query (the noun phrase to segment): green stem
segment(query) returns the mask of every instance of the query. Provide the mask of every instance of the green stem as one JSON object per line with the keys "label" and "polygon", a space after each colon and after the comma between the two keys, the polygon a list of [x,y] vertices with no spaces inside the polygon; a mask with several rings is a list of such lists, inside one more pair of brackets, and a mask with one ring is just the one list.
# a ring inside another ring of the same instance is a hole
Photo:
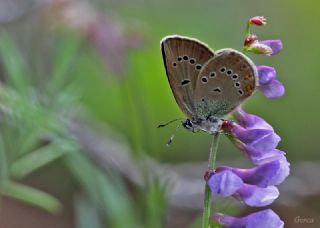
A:
{"label": "green stem", "polygon": [[247,37],[251,34],[250,31],[250,30],[251,25],[248,21],[246,29],[246,33],[245,37]]}
{"label": "green stem", "polygon": [[[209,222],[211,206],[212,196],[211,191],[207,183],[205,184],[204,201],[204,206],[203,215],[202,228],[208,228],[210,227]],[[218,132],[213,135],[212,143],[210,148],[210,152],[208,164],[208,169],[209,171],[214,169],[216,158],[217,150],[219,142],[219,139],[220,133]]]}
{"label": "green stem", "polygon": [[[248,21],[246,28],[245,40],[251,33],[250,31],[251,25]],[[243,47],[243,53],[246,53],[248,51],[246,47]]]}

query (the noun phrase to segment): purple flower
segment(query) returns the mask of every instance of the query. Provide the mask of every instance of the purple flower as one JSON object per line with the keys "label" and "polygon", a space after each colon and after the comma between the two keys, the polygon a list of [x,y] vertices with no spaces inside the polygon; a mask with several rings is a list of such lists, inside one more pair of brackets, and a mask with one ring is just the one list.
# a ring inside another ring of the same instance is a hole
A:
{"label": "purple flower", "polygon": [[257,68],[259,79],[259,87],[258,87],[261,91],[266,97],[271,99],[278,98],[284,95],[285,91],[285,89],[281,82],[280,82],[274,78],[276,78],[276,72],[274,68],[273,67],[265,66],[259,66],[255,67]]}
{"label": "purple flower", "polygon": [[280,141],[281,140],[279,136],[272,130],[270,129],[247,129],[239,125],[234,123],[232,127],[230,132],[233,137],[238,139],[241,142],[247,146],[257,150],[269,151],[275,149]]}
{"label": "purple flower", "polygon": [[253,168],[247,169],[230,167],[226,166],[217,167],[216,172],[218,173],[222,171],[228,170],[240,177],[243,182],[252,185],[256,185],[260,187],[265,187],[273,185],[278,185],[283,182],[285,178],[289,175],[289,164],[286,159],[283,154],[282,157],[259,165]]}
{"label": "purple flower", "polygon": [[283,85],[280,81],[276,80],[272,80],[271,82],[265,85],[261,86],[259,86],[259,88],[264,95],[268,98],[273,99],[278,98],[284,95],[285,91],[285,89]]}
{"label": "purple flower", "polygon": [[273,67],[267,66],[265,66],[261,65],[263,66],[258,66],[256,67],[258,72],[259,80],[259,85],[264,85],[268,84],[273,80],[276,78],[276,71]]}
{"label": "purple flower", "polygon": [[248,51],[252,52],[256,54],[264,54],[270,56],[274,53],[273,52],[272,48],[267,45],[261,43],[257,40],[253,42],[245,49]]}
{"label": "purple flower", "polygon": [[258,116],[251,114],[245,112],[242,108],[243,107],[239,107],[237,111],[234,115],[235,115],[235,118],[238,124],[247,129],[266,129],[273,130],[272,126],[265,121],[265,120]]}
{"label": "purple flower", "polygon": [[212,174],[208,181],[208,184],[212,192],[220,196],[226,197],[231,195],[242,202],[250,206],[258,207],[262,206],[266,206],[272,203],[279,195],[278,189],[274,186],[269,186],[264,188],[253,185],[245,184],[242,179],[230,170],[225,170],[220,172]]}
{"label": "purple flower", "polygon": [[261,150],[253,148],[244,144],[238,143],[236,143],[239,149],[247,155],[253,164],[257,165],[261,164],[278,159],[279,159],[286,154],[284,152],[277,149],[267,150]]}
{"label": "purple flower", "polygon": [[276,199],[278,198],[279,194],[279,193],[278,189],[274,186],[269,186],[265,188],[262,188],[254,185],[244,184],[243,187],[238,190],[233,196],[239,200],[245,203],[246,205],[254,207],[261,207],[269,205]]}
{"label": "purple flower", "polygon": [[248,51],[258,54],[264,54],[270,56],[278,54],[282,49],[283,48],[282,41],[280,40],[266,40],[258,41],[260,40],[256,40],[250,44],[246,49]]}
{"label": "purple flower", "polygon": [[218,195],[225,197],[231,196],[232,195],[243,186],[243,182],[240,177],[239,177],[232,172],[227,170],[222,172],[216,173],[214,173],[210,176],[208,180],[208,184],[210,187],[212,192]]}
{"label": "purple flower", "polygon": [[259,41],[259,43],[267,46],[271,48],[272,50],[272,51],[271,55],[275,55],[279,53],[282,49],[283,47],[282,41],[280,40],[261,40],[263,41]]}
{"label": "purple flower", "polygon": [[258,212],[253,213],[241,218],[231,216],[218,213],[213,216],[213,219],[226,228],[257,228],[255,227],[264,228],[282,228],[284,227],[284,223],[279,217],[279,216],[270,209],[266,209]]}

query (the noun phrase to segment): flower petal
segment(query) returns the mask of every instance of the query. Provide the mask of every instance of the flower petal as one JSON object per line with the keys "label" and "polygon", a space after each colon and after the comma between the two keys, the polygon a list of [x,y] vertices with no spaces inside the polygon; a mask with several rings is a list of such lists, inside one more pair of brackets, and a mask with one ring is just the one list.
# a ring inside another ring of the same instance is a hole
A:
{"label": "flower petal", "polygon": [[259,88],[264,95],[265,96],[268,98],[273,99],[278,98],[284,95],[285,91],[285,89],[282,83],[277,80],[272,80],[271,82],[265,85],[260,85]]}
{"label": "flower petal", "polygon": [[240,107],[235,114],[235,117],[238,124],[247,129],[266,129],[273,130],[272,126],[265,121],[265,120],[260,117],[259,116],[247,113]]}
{"label": "flower petal", "polygon": [[237,143],[238,148],[242,151],[248,156],[252,163],[256,165],[260,165],[278,159],[282,156],[286,154],[284,152],[277,149],[266,150],[262,150],[254,148],[250,146],[246,145],[242,143]]}
{"label": "flower petal", "polygon": [[282,50],[283,46],[282,41],[280,40],[263,40],[258,42],[261,44],[263,44],[269,46],[272,50],[272,54],[270,55],[275,55],[279,53]]}
{"label": "flower petal", "polygon": [[258,66],[256,67],[258,72],[259,80],[259,84],[261,85],[265,85],[269,83],[276,78],[276,71],[273,67],[267,66],[265,66],[261,65],[263,66]]}
{"label": "flower petal", "polygon": [[243,202],[249,206],[257,207],[261,207],[269,205],[276,199],[278,198],[279,194],[279,193],[278,189],[274,186],[269,186],[265,188],[263,188],[253,185],[244,184],[233,196],[239,200]]}
{"label": "flower petal", "polygon": [[233,137],[237,138],[243,143],[255,149],[260,150],[267,151],[272,150],[276,148],[281,139],[273,130],[265,129],[246,129],[240,126],[241,125],[234,124],[231,130],[231,133]]}
{"label": "flower petal", "polygon": [[264,228],[283,228],[284,226],[284,222],[280,219],[278,215],[270,209],[266,209],[261,211],[250,214],[244,217],[240,218],[235,217],[218,213],[213,216],[213,219],[226,228],[257,228],[255,227]]}
{"label": "flower petal", "polygon": [[285,178],[289,175],[289,164],[286,159],[284,155],[275,160],[265,163],[261,164],[256,167],[247,169],[224,166],[218,167],[215,172],[219,172],[227,170],[231,171],[242,179],[244,183],[261,187],[265,187],[274,185],[278,185],[283,182]]}
{"label": "flower petal", "polygon": [[233,195],[238,189],[242,187],[243,183],[240,177],[230,171],[226,170],[228,171],[223,171],[218,173],[214,173],[208,180],[208,184],[212,192],[218,195],[225,197]]}

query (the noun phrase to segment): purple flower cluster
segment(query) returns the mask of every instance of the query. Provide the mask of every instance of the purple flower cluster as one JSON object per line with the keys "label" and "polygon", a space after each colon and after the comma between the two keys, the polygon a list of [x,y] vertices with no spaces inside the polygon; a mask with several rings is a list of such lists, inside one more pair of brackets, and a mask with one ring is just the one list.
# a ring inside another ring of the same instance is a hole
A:
{"label": "purple flower cluster", "polygon": [[[213,172],[208,175],[207,182],[213,194],[223,197],[227,197],[231,196],[249,206],[256,207],[262,207],[270,205],[279,196],[279,192],[276,186],[282,183],[289,174],[289,164],[283,151],[278,150],[277,147],[281,139],[275,132],[272,126],[260,117],[252,114],[247,113],[240,107],[234,115],[235,121],[223,121],[222,130],[227,133],[232,142],[250,159],[254,167],[245,169],[226,166],[217,167]],[[212,218],[225,227],[237,228],[244,227],[261,227],[276,228],[283,227],[284,223],[280,219],[272,210],[269,209],[254,213],[242,218],[238,218],[221,214],[215,214]],[[257,66],[259,78],[259,89],[267,98],[277,98],[282,96],[285,91],[283,85],[276,79],[276,72],[274,68],[267,66]],[[250,43],[250,40],[255,40],[250,44],[250,48],[257,42],[270,48],[272,54],[278,53],[282,47],[281,41],[276,40],[256,41],[254,37],[249,37],[245,42]]]}
{"label": "purple flower cluster", "polygon": [[[228,133],[231,140],[250,160],[255,167],[245,169],[226,166],[217,167],[213,173],[208,177],[208,183],[213,194],[224,197],[231,196],[249,206],[256,207],[261,207],[270,205],[279,196],[279,192],[276,186],[283,182],[289,174],[289,164],[285,157],[285,153],[276,148],[281,138],[275,133],[271,125],[258,116],[244,112],[240,107],[235,115],[235,122],[229,121],[225,121],[222,127],[223,130]],[[243,227],[239,225],[229,225],[232,224],[253,223],[256,218],[266,217],[270,220],[274,220],[273,223],[280,225],[275,227],[282,227],[283,223],[270,209],[262,214],[263,212],[256,213],[243,218],[233,218],[229,216],[220,214],[213,218],[219,218],[217,221],[226,227]],[[248,225],[244,227],[255,227]]]}

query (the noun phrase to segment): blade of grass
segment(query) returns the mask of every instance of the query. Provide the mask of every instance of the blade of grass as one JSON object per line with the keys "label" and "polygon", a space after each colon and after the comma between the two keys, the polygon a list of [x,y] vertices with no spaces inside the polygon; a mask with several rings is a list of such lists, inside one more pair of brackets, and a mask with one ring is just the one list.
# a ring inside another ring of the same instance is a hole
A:
{"label": "blade of grass", "polygon": [[54,161],[59,158],[67,152],[63,150],[56,145],[48,145],[25,155],[13,163],[12,164],[10,168],[11,176],[14,178],[20,179],[21,178],[46,165],[49,163]]}
{"label": "blade of grass", "polygon": [[69,36],[69,38],[63,41],[58,47],[56,54],[54,63],[55,65],[53,69],[52,78],[50,85],[51,92],[55,92],[55,90],[60,88],[67,78],[67,74],[71,69],[73,65],[73,64],[77,59],[81,45],[82,43],[83,45],[83,39],[73,34],[72,36]]}
{"label": "blade of grass", "polygon": [[0,184],[0,194],[3,196],[9,197],[28,204],[38,207],[47,211],[51,213],[56,213],[60,211],[62,207],[61,203],[54,197],[44,192],[25,185],[10,181],[5,181]]}
{"label": "blade of grass", "polygon": [[[77,180],[81,183],[88,194],[97,207],[100,207],[100,209],[107,218],[113,228],[132,227],[136,227],[134,216],[136,214],[131,205],[130,199],[125,189],[121,187],[119,183],[108,176],[104,173],[98,169],[88,160],[82,155],[78,153],[73,153],[66,156],[66,163],[68,167],[71,171]],[[121,182],[118,178],[118,182]]]}
{"label": "blade of grass", "polygon": [[96,207],[94,205],[87,197],[81,195],[76,197],[75,196],[74,205],[75,209],[76,225],[77,228],[89,228],[87,227],[94,228],[101,228],[103,227],[100,220],[98,211]]}
{"label": "blade of grass", "polygon": [[30,83],[26,74],[27,74],[27,68],[23,59],[9,34],[5,33],[2,33],[0,37],[0,54],[4,64],[6,70],[8,74],[9,83],[18,91],[23,94],[27,94],[28,87]]}
{"label": "blade of grass", "polygon": [[8,167],[6,154],[4,142],[1,133],[0,135],[0,179],[3,180],[8,178],[9,177],[8,173]]}

